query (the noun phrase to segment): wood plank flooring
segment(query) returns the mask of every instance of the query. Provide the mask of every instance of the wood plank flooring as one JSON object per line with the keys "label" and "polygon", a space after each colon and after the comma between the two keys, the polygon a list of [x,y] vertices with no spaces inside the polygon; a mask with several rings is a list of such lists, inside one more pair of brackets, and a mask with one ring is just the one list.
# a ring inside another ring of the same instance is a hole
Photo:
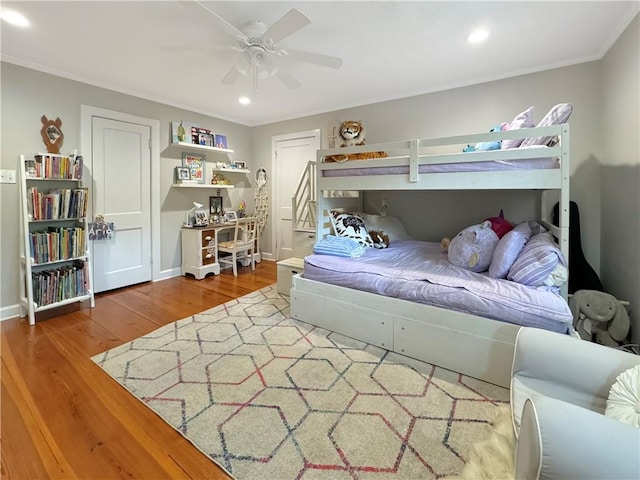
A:
{"label": "wood plank flooring", "polygon": [[154,283],[146,283],[97,295],[95,308],[89,308],[88,303],[76,304],[39,314],[35,326],[29,326],[26,318],[12,319],[0,323],[1,333],[0,422],[1,462],[0,479],[163,479],[226,479],[230,478],[202,453],[93,363],[90,357],[170,323],[272,284],[276,282],[276,262],[262,261],[253,272],[247,267],[241,267],[237,278],[229,271],[200,280],[189,277],[178,277]]}

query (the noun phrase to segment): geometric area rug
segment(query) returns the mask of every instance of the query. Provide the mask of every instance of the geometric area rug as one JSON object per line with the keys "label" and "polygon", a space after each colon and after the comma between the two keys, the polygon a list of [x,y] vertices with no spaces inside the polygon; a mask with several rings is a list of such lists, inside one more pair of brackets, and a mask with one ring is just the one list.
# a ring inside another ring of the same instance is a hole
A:
{"label": "geometric area rug", "polygon": [[278,294],[274,285],[163,327],[144,336],[96,356],[92,360],[237,480],[262,479],[432,479],[461,474],[474,445],[490,437],[492,420],[509,401],[508,390],[361,342],[290,318],[288,297]]}

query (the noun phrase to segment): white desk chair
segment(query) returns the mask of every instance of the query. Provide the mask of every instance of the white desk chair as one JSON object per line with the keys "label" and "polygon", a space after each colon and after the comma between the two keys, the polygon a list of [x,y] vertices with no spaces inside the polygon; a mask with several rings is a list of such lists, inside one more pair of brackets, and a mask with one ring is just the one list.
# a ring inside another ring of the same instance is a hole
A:
{"label": "white desk chair", "polygon": [[257,218],[253,217],[237,218],[234,230],[233,240],[222,242],[218,244],[218,254],[223,253],[228,253],[232,255],[222,257],[218,256],[218,262],[222,264],[232,265],[234,276],[237,276],[237,266],[238,254],[243,253],[249,258],[251,265],[251,269],[255,271],[255,246],[257,223]]}

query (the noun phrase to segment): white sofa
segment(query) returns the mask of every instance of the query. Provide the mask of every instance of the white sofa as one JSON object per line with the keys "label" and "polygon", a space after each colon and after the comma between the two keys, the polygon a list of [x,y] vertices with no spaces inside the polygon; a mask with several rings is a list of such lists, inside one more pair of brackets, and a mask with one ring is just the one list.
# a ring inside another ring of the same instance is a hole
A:
{"label": "white sofa", "polygon": [[604,415],[609,392],[618,375],[640,363],[640,356],[540,329],[524,327],[520,330],[516,340],[511,385],[512,417],[517,440],[515,464],[517,479],[640,479],[640,429]]}

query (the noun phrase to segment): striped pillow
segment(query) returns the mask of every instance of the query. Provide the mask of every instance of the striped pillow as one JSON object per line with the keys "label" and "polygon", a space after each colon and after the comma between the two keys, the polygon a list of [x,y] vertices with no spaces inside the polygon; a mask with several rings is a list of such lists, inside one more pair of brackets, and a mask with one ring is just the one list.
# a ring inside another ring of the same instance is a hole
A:
{"label": "striped pillow", "polygon": [[510,231],[501,238],[496,247],[489,269],[489,276],[493,278],[506,278],[509,271],[515,261],[519,256],[531,235],[531,228],[527,222],[523,222]]}
{"label": "striped pillow", "polygon": [[[537,125],[537,127],[545,127],[565,123],[569,118],[572,112],[572,105],[567,103],[559,104],[553,107]],[[548,145],[557,143],[557,138],[550,136],[544,137],[535,137],[527,138],[521,143],[520,147],[524,147],[536,145]]]}
{"label": "striped pillow", "polygon": [[566,267],[567,263],[565,259],[554,240],[552,234],[547,232],[533,236],[526,244],[524,248],[509,270],[507,279],[522,284],[530,286],[537,286],[544,285],[548,277],[556,268],[560,264]]}

